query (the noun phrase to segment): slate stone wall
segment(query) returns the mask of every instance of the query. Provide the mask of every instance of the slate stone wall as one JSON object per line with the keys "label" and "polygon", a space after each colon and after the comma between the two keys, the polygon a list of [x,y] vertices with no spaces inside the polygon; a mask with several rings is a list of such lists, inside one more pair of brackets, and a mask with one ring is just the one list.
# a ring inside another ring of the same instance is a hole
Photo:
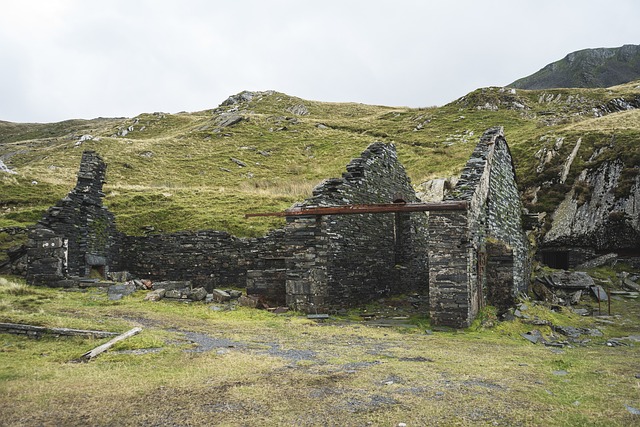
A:
{"label": "slate stone wall", "polygon": [[470,262],[470,253],[473,249],[469,239],[469,222],[468,213],[464,211],[444,211],[440,212],[431,212],[429,216],[429,290],[430,316],[433,324],[456,327],[466,327],[475,316],[473,297],[477,296],[476,283],[472,278],[472,269],[476,266]]}
{"label": "slate stone wall", "polygon": [[283,240],[285,234],[283,230],[276,230],[261,238],[239,238],[224,232],[212,230],[201,230],[143,236],[126,236],[123,240],[119,269],[129,272],[136,276],[156,280],[164,280],[191,281],[195,287],[205,287],[209,292],[215,288],[244,287],[247,283],[247,271],[252,269],[267,270],[280,267],[280,259],[283,268],[285,257],[289,255]]}
{"label": "slate stone wall", "polygon": [[[158,280],[189,280],[196,286],[203,286],[208,289],[247,285],[247,293],[261,296],[272,305],[285,303],[298,311],[323,312],[333,308],[363,303],[387,294],[397,294],[413,291],[428,292],[427,216],[423,213],[405,214],[373,214],[291,218],[285,228],[258,239],[240,239],[223,232],[211,231],[186,232],[138,237],[124,236],[119,267],[137,276]],[[327,180],[314,189],[313,196],[300,204],[307,207],[316,206],[375,203],[389,203],[397,199],[412,202],[418,201],[404,169],[398,161],[394,146],[375,142],[348,165],[342,178]]]}
{"label": "slate stone wall", "polygon": [[490,169],[490,184],[487,202],[488,219],[487,223],[489,235],[498,240],[505,243],[513,252],[513,293],[525,292],[528,288],[530,270],[529,265],[529,244],[524,229],[522,215],[522,205],[517,185],[511,156],[504,135],[499,135],[495,141],[492,165]]}
{"label": "slate stone wall", "polygon": [[[503,298],[498,301],[492,301],[493,295],[503,295],[493,289],[504,287],[504,275],[487,270],[509,264],[512,270],[512,279],[509,285],[509,291],[512,296],[528,288],[529,267],[528,244],[522,225],[522,208],[516,184],[512,161],[502,128],[491,128],[484,133],[467,163],[455,188],[444,200],[451,201],[466,201],[470,204],[467,212],[431,212],[430,217],[429,243],[430,275],[430,312],[435,324],[456,327],[468,327],[484,304],[502,304]],[[504,254],[500,254],[501,262],[489,259],[496,254],[487,250],[487,237],[500,242],[511,251],[512,263],[504,261]]]}
{"label": "slate stone wall", "polygon": [[117,259],[119,241],[121,236],[116,230],[114,216],[102,204],[102,188],[105,178],[106,164],[94,151],[85,151],[82,157],[76,187],[64,198],[48,210],[45,215],[29,233],[29,240],[27,244],[27,282],[34,284],[52,286],[72,286],[74,278],[88,277],[93,274],[103,276],[108,273],[113,259]]}
{"label": "slate stone wall", "polygon": [[[311,247],[308,240],[296,245],[299,249],[288,263],[288,292],[295,296],[291,302],[295,308],[303,310],[327,310],[332,308],[357,305],[390,294],[398,294],[414,291],[428,293],[427,214],[418,212],[409,214],[381,214],[329,215],[316,218],[294,219],[288,227],[294,227],[298,235],[306,233],[316,242]],[[355,204],[386,203],[397,201],[414,202],[418,201],[405,170],[398,160],[394,146],[381,143],[373,143],[365,150],[360,157],[352,160],[342,178],[327,180],[313,190],[313,196],[301,205],[307,207]]]}
{"label": "slate stone wall", "polygon": [[217,287],[244,286],[246,271],[250,255],[246,242],[225,232],[207,230],[205,231],[191,231],[143,236],[128,236],[124,239],[120,267],[121,271],[128,271],[137,277],[143,277],[155,281],[165,280],[174,281],[191,281],[195,287],[204,287],[210,291]]}
{"label": "slate stone wall", "polygon": [[291,250],[291,255],[286,261],[286,301],[288,306],[296,310],[311,313],[325,312],[329,304],[328,262],[329,254],[328,238],[325,224],[321,217],[299,217],[291,220],[286,228],[288,234],[287,239],[288,246]]}

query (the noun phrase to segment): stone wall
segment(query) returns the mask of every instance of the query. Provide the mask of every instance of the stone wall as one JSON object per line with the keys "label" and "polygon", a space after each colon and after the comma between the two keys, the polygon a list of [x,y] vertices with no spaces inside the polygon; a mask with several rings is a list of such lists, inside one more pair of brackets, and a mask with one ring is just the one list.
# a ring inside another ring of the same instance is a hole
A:
{"label": "stone wall", "polygon": [[495,141],[492,163],[490,170],[490,182],[487,203],[487,218],[488,234],[493,238],[505,243],[513,252],[513,293],[524,292],[528,289],[530,269],[529,252],[529,244],[524,230],[522,214],[523,208],[516,182],[516,177],[510,152],[502,131]]}
{"label": "stone wall", "polygon": [[137,277],[143,277],[151,280],[190,281],[197,287],[203,286],[210,291],[217,287],[244,286],[246,270],[251,256],[247,242],[224,232],[209,230],[189,231],[166,234],[157,234],[145,236],[125,236],[123,243],[119,266],[121,271],[128,271]]}
{"label": "stone wall", "polygon": [[[378,214],[313,216],[290,219],[286,227],[256,239],[241,239],[219,231],[186,232],[138,237],[126,236],[123,240],[119,268],[153,280],[189,280],[196,286],[203,286],[208,289],[246,285],[248,293],[261,296],[271,304],[286,304],[298,310],[313,312],[362,303],[387,294],[397,294],[415,291],[428,292],[427,216],[423,213],[405,214]],[[305,207],[349,204],[386,203],[399,199],[409,202],[418,201],[404,169],[398,160],[394,146],[375,142],[348,165],[342,178],[327,180],[314,189],[313,196],[302,203]]]}
{"label": "stone wall", "polygon": [[29,283],[52,286],[70,286],[74,283],[73,278],[89,277],[93,275],[104,277],[109,271],[112,260],[117,259],[118,247],[120,236],[115,227],[114,215],[102,205],[102,188],[105,178],[106,164],[94,151],[85,151],[82,156],[76,187],[64,198],[48,210],[46,214],[30,232],[27,247],[27,269],[26,276]]}
{"label": "stone wall", "polygon": [[477,311],[477,305],[472,299],[477,297],[476,283],[472,278],[472,269],[477,267],[471,263],[469,252],[473,250],[469,238],[469,224],[468,213],[464,211],[444,211],[440,212],[431,212],[429,216],[429,290],[430,316],[433,324],[457,327],[466,327],[474,317]]}
{"label": "stone wall", "polygon": [[[292,294],[291,304],[297,309],[309,311],[361,304],[384,295],[406,293],[412,291],[428,293],[427,215],[422,212],[407,214],[378,214],[332,215],[294,219],[288,227],[294,230],[296,235],[309,236],[299,243],[293,257],[288,263],[288,293]],[[331,206],[352,204],[390,203],[395,201],[414,202],[418,201],[405,170],[398,160],[394,146],[381,143],[373,143],[359,157],[350,162],[342,178],[327,180],[314,189],[312,197],[303,203],[303,207]]]}
{"label": "stone wall", "polygon": [[[501,128],[491,128],[482,136],[455,187],[445,200],[450,201],[466,201],[470,204],[467,212],[434,212],[430,213],[429,246],[430,271],[429,275],[430,293],[430,313],[434,323],[454,327],[467,327],[484,304],[502,304],[504,297],[494,302],[490,297],[503,294],[494,291],[494,287],[504,288],[504,275],[486,270],[507,264],[511,266],[512,276],[509,286],[512,297],[528,288],[528,243],[522,227],[522,207],[517,189],[511,156]],[[504,253],[500,253],[501,263],[489,258],[494,252],[487,252],[487,237],[500,242],[513,254],[510,265],[504,258]]]}
{"label": "stone wall", "polygon": [[[209,292],[215,288],[242,287],[247,286],[247,272],[251,270],[266,271],[264,279],[260,279],[258,274],[254,273],[251,277],[257,283],[252,283],[253,294],[260,294],[262,288],[267,293],[271,292],[263,283],[269,275],[268,271],[284,268],[284,259],[291,255],[284,240],[285,234],[284,230],[276,230],[260,238],[239,238],[222,231],[208,230],[201,230],[143,236],[124,236],[118,266],[120,270],[128,271],[136,276],[156,280],[164,280],[191,281],[195,287],[205,287]],[[284,300],[284,293],[280,298]]]}
{"label": "stone wall", "polygon": [[290,221],[286,228],[288,233],[288,243],[292,251],[291,255],[286,261],[286,295],[287,305],[297,310],[308,312],[324,312],[328,305],[329,285],[327,277],[328,263],[328,237],[325,224],[321,217],[300,217]]}

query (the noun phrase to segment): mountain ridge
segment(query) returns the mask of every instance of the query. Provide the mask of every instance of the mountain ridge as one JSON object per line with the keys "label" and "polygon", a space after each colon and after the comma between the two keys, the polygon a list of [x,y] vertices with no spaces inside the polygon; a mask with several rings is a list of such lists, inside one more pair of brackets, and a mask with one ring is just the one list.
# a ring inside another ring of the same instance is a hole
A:
{"label": "mountain ridge", "polygon": [[627,44],[617,48],[602,48],[584,49],[570,53],[560,60],[550,63],[532,75],[519,79],[506,86],[520,89],[537,90],[555,88],[585,88],[608,87],[623,84],[640,78],[640,45]]}

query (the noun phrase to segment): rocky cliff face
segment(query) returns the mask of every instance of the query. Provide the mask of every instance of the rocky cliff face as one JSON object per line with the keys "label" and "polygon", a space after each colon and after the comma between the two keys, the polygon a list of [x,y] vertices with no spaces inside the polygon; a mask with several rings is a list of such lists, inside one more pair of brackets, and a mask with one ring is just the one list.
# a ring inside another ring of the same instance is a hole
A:
{"label": "rocky cliff face", "polygon": [[616,48],[606,48],[586,49],[571,53],[561,60],[557,61],[546,66],[536,73],[513,82],[508,86],[523,89],[541,89],[578,87],[585,88],[608,87],[628,82],[640,78],[640,45],[626,45]]}
{"label": "rocky cliff face", "polygon": [[[636,250],[640,248],[640,174],[632,178],[624,177],[624,163],[619,159],[602,164],[593,171],[583,170],[573,187],[554,213],[552,227],[542,240],[546,246],[571,246],[592,247],[599,251]],[[580,188],[586,188],[587,197],[581,196]],[[625,194],[618,191],[623,187],[631,189]]]}

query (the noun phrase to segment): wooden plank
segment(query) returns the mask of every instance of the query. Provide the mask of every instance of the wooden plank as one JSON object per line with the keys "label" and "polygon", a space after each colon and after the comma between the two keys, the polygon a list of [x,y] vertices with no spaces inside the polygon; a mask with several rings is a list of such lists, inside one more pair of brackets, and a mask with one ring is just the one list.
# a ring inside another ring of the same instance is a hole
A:
{"label": "wooden plank", "polygon": [[47,335],[58,336],[76,336],[94,338],[106,338],[118,335],[117,333],[103,331],[85,330],[65,328],[53,328],[24,324],[4,323],[0,323],[0,333],[8,333],[20,335],[37,336]]}
{"label": "wooden plank", "polygon": [[106,351],[118,342],[128,338],[137,334],[143,330],[139,327],[136,327],[114,338],[108,342],[89,351],[85,353],[77,359],[74,360],[74,362],[87,362],[92,359],[96,357],[102,353]]}

